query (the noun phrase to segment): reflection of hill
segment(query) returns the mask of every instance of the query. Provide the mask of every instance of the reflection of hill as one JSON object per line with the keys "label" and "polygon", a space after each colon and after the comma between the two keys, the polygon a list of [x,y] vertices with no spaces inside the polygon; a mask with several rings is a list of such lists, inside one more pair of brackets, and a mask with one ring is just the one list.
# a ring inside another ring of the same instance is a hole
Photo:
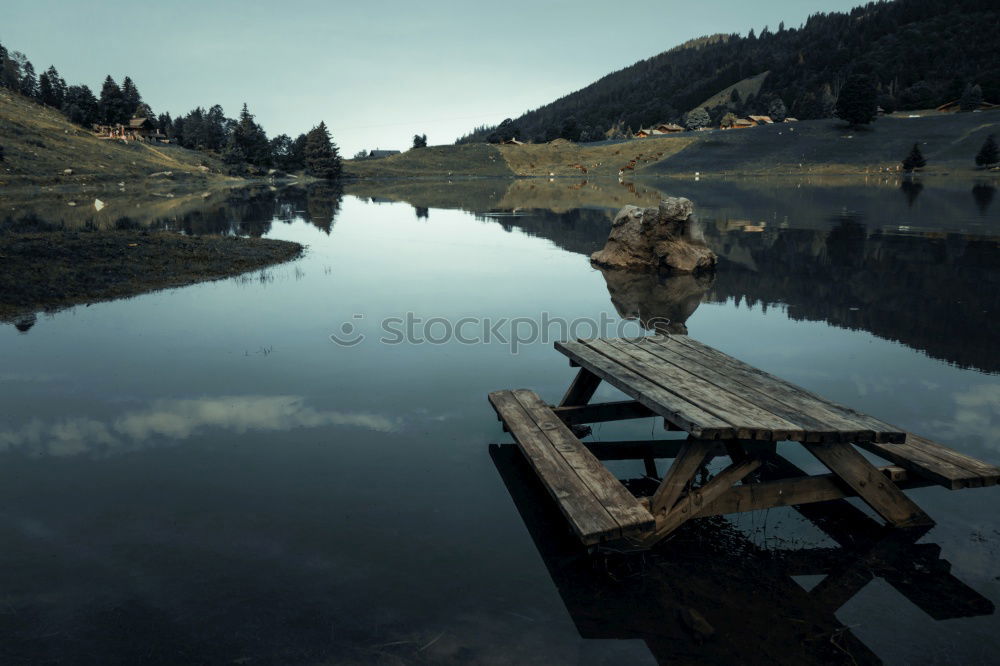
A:
{"label": "reflection of hill", "polygon": [[712,234],[708,242],[726,260],[708,297],[714,301],[743,300],[749,303],[785,304],[790,318],[823,321],[841,327],[864,330],[884,338],[897,341],[959,366],[1000,373],[1000,355],[995,351],[1000,329],[996,314],[1000,309],[1000,243],[995,239],[975,239],[956,234],[887,235],[880,232],[868,235],[862,225],[845,219],[831,231],[787,230],[779,232]]}
{"label": "reflection of hill", "polygon": [[498,223],[507,231],[517,229],[529,235],[548,239],[564,250],[589,255],[603,246],[611,227],[612,212],[605,210],[580,208],[563,213],[557,213],[544,209],[533,210],[514,215],[500,213],[476,215],[477,219]]}

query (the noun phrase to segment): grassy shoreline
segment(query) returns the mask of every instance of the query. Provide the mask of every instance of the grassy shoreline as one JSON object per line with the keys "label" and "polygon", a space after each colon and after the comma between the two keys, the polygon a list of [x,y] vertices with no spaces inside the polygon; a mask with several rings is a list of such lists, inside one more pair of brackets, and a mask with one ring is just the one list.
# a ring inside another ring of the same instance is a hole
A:
{"label": "grassy shoreline", "polygon": [[30,328],[38,311],[53,312],[73,306],[130,297],[149,292],[231,277],[297,258],[305,249],[297,243],[278,240],[224,236],[189,236],[168,232],[132,231],[102,231],[88,232],[57,230],[49,231],[0,232],[0,259],[4,268],[0,273],[0,323],[14,323],[21,331]]}

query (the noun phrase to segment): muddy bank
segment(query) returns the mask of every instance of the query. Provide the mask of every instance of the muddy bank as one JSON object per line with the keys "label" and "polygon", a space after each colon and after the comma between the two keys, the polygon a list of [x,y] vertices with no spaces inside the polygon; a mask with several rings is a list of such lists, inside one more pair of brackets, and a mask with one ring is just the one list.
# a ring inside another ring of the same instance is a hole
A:
{"label": "muddy bank", "polygon": [[193,237],[167,232],[131,231],[9,231],[0,231],[0,322],[13,323],[23,330],[30,329],[36,312],[57,310],[75,305],[133,296],[152,291],[232,276],[299,257],[303,249],[298,243],[266,239],[209,236]]}

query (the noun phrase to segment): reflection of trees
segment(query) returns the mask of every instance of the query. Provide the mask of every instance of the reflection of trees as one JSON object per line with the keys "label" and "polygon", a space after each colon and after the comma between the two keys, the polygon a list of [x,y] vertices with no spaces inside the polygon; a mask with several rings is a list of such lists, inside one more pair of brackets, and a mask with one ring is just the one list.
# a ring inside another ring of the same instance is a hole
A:
{"label": "reflection of trees", "polygon": [[174,219],[161,220],[154,224],[158,228],[178,230],[190,235],[222,234],[260,237],[268,233],[274,220],[289,223],[301,217],[329,234],[340,208],[342,194],[339,186],[327,184],[317,184],[307,187],[291,187],[276,192],[268,188],[247,189],[235,191],[223,201],[210,204]]}
{"label": "reflection of trees", "polygon": [[543,209],[535,209],[516,215],[476,215],[477,219],[499,224],[507,231],[518,229],[529,235],[549,239],[562,249],[588,255],[602,248],[606,240],[611,227],[611,212],[601,209],[585,209],[579,208],[561,213]]}
{"label": "reflection of trees", "polygon": [[996,188],[991,185],[982,183],[978,183],[972,187],[972,194],[981,215],[985,216],[995,196]]}
{"label": "reflection of trees", "polygon": [[897,341],[958,365],[993,372],[1000,372],[1000,355],[996,355],[996,340],[1000,339],[1000,321],[984,313],[1000,312],[1000,243],[991,239],[972,239],[959,234],[891,235],[879,232],[866,237],[853,222],[843,222],[829,233],[811,230],[785,230],[779,233],[731,234],[709,237],[709,244],[723,257],[710,300],[786,305],[789,318],[824,321],[845,328],[865,330],[887,339]]}
{"label": "reflection of trees", "polygon": [[922,183],[905,177],[900,184],[900,189],[906,198],[908,204],[911,208],[915,201],[923,189]]}
{"label": "reflection of trees", "polygon": [[638,320],[641,326],[650,331],[687,334],[686,321],[697,308],[715,279],[713,275],[682,275],[663,277],[654,274],[600,269],[607,283],[612,303],[621,317]]}
{"label": "reflection of trees", "polygon": [[[772,226],[761,232],[730,231],[719,225],[706,225],[706,241],[722,260],[709,293],[710,301],[733,299],[766,306],[783,303],[792,319],[824,321],[836,326],[865,331],[902,343],[959,366],[1000,373],[1000,356],[995,353],[995,340],[1000,339],[1000,321],[992,313],[1000,312],[1000,244],[997,240],[972,238],[956,233],[895,235],[877,232],[870,235],[857,215],[835,219],[833,229],[779,229]],[[579,209],[564,214],[535,210],[528,215],[480,218],[550,240],[563,249],[587,255],[603,246],[611,224],[606,211]],[[655,313],[656,290],[651,284],[643,307],[625,308],[632,314]],[[633,304],[641,303],[638,286],[626,289]],[[616,292],[609,280],[609,291]]]}
{"label": "reflection of trees", "polygon": [[429,210],[427,207],[419,206],[414,206],[415,210],[416,217],[419,221],[419,219],[429,219]]}

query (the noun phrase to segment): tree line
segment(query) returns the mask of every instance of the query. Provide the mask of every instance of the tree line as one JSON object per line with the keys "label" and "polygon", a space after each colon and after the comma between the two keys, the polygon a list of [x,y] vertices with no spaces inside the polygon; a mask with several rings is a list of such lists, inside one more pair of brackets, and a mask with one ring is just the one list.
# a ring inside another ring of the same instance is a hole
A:
{"label": "tree line", "polygon": [[718,92],[756,75],[767,73],[759,92],[741,97],[735,90],[730,99],[705,110],[709,124],[719,125],[728,113],[740,116],[773,114],[776,109],[801,120],[834,117],[838,99],[852,74],[865,75],[875,90],[875,103],[888,112],[936,107],[956,100],[1000,102],[1000,29],[1000,7],[995,0],[885,0],[869,3],[845,13],[815,13],[799,28],[765,28],[759,33],[717,35],[695,40],[607,75],[587,87],[496,126],[478,126],[457,143],[510,139],[541,142],[561,137],[574,141],[592,141],[611,137],[624,138],[629,131],[666,121],[694,127],[705,120],[702,111],[695,111]]}
{"label": "tree line", "polygon": [[9,50],[0,43],[0,86],[62,112],[70,121],[88,128],[97,125],[127,125],[131,118],[148,118],[158,130],[172,142],[187,148],[218,154],[234,175],[261,173],[272,168],[288,171],[303,171],[318,178],[337,179],[342,171],[339,150],[324,122],[294,138],[285,133],[270,138],[244,103],[238,118],[228,118],[221,106],[199,107],[175,118],[166,112],[156,115],[142,97],[136,84],[129,76],[125,76],[120,86],[110,74],[104,80],[98,97],[87,85],[68,85],[53,65],[38,75],[30,60],[22,52]]}

